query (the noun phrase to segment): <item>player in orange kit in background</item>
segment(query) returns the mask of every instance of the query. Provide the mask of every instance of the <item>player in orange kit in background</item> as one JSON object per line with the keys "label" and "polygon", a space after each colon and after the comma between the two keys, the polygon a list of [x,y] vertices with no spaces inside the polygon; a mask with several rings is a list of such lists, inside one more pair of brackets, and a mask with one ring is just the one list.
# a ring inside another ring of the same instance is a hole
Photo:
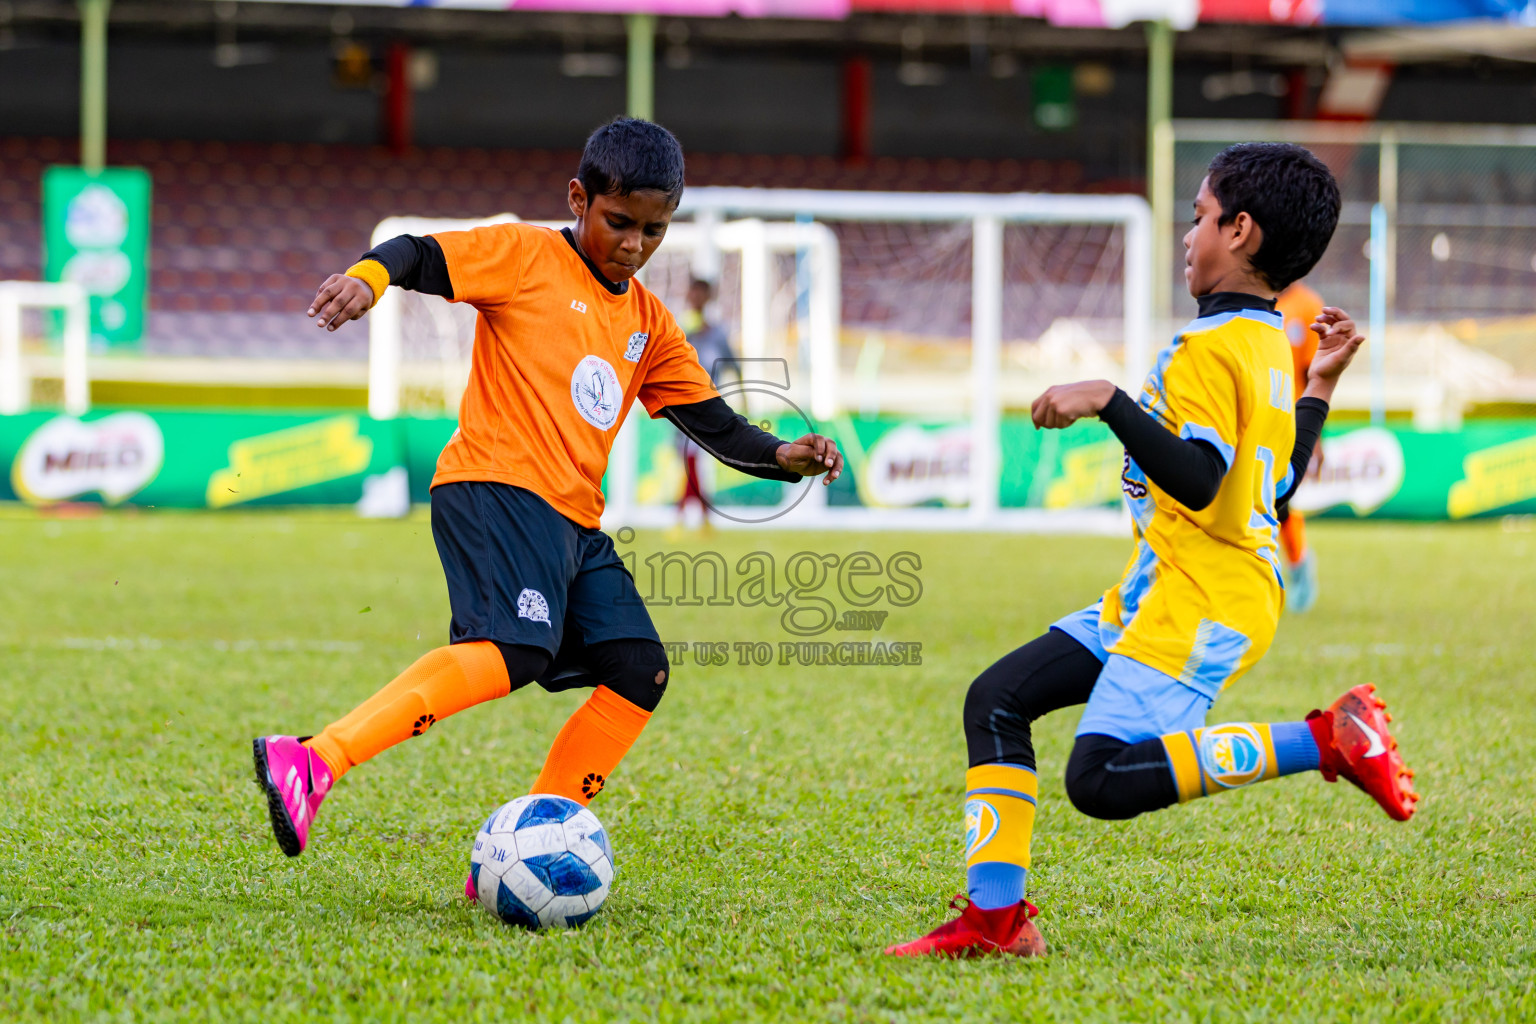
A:
{"label": "player in orange kit in background", "polygon": [[[1284,317],[1284,329],[1291,344],[1297,400],[1301,397],[1307,378],[1307,373],[1318,347],[1318,337],[1309,327],[1324,310],[1321,296],[1299,280],[1286,288],[1277,298],[1276,309]],[[1297,612],[1306,612],[1316,604],[1318,587],[1315,553],[1306,546],[1304,515],[1296,508],[1288,506],[1281,520],[1279,539],[1287,577],[1287,609]],[[1320,442],[1313,456],[1313,466],[1320,465],[1323,456]]]}

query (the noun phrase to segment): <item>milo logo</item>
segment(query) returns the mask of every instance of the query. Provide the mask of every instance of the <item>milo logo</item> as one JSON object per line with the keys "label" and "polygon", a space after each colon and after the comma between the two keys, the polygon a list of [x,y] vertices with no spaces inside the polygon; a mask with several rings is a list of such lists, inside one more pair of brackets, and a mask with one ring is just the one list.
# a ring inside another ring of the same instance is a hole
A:
{"label": "milo logo", "polygon": [[12,488],[21,499],[36,506],[65,501],[94,493],[109,505],[119,504],[154,481],[164,463],[164,439],[160,428],[150,416],[137,412],[119,412],[88,423],[64,415],[48,421],[26,438],[12,465]]}

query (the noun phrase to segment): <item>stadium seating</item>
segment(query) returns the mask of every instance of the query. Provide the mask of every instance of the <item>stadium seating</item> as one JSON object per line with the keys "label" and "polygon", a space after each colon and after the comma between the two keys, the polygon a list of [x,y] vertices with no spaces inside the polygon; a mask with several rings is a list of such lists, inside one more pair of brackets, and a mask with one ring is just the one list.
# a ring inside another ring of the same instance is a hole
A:
{"label": "stadium seating", "polygon": [[[167,355],[228,355],[281,358],[362,358],[367,338],[360,332],[302,332],[302,305],[326,272],[346,267],[365,249],[375,223],[390,214],[471,218],[508,210],[530,219],[563,217],[565,186],[578,160],[577,152],[429,148],[395,158],[381,149],[350,146],[115,140],[109,145],[109,164],[146,166],[154,180],[150,305],[145,352]],[[1140,188],[1138,183],[1086,182],[1081,167],[1072,162],[877,158],[858,165],[823,157],[692,153],[688,177],[692,184],[918,191],[1104,191]],[[41,268],[40,177],[46,165],[75,163],[78,145],[73,139],[0,137],[0,279],[36,279]]]}

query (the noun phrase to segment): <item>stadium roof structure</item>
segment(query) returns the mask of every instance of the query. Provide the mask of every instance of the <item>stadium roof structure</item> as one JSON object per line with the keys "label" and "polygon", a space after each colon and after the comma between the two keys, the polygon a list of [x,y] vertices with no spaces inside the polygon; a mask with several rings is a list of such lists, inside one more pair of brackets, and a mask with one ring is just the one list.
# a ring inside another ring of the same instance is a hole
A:
{"label": "stadium roof structure", "polygon": [[[1045,19],[1053,24],[1071,27],[1122,27],[1137,21],[1167,20],[1178,27],[1192,27],[1200,12],[1200,0],[342,0],[346,3],[364,6],[405,6],[492,10],[547,11],[668,16],[715,17],[731,16],[841,20],[855,13],[1014,16]],[[1241,0],[1258,10],[1268,10],[1268,0]],[[297,0],[301,2],[327,2],[331,0]]]}
{"label": "stadium roof structure", "polygon": [[1139,21],[1165,21],[1179,29],[1202,23],[1236,22],[1299,25],[1377,26],[1489,20],[1529,25],[1536,20],[1536,0],[267,0],[271,2],[303,2],[365,6],[441,8],[708,17],[789,18],[839,20],[856,13],[1015,16],[1040,19],[1064,27],[1121,27]]}

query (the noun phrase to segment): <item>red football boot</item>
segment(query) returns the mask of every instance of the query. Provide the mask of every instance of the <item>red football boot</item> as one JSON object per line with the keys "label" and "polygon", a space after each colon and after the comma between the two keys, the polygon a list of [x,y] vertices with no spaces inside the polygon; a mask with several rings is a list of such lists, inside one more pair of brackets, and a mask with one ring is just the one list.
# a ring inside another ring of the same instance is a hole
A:
{"label": "red football boot", "polygon": [[1030,919],[1039,913],[1038,909],[1027,901],[1003,908],[983,911],[963,895],[956,895],[949,903],[949,908],[961,911],[961,915],[920,938],[885,948],[885,954],[895,956],[914,956],[931,955],[957,957],[973,957],[999,953],[1023,957],[1044,955],[1047,950],[1043,936]]}
{"label": "red football boot", "polygon": [[1332,782],[1342,776],[1370,795],[1395,820],[1406,821],[1413,815],[1420,796],[1412,788],[1414,772],[1406,767],[1388,725],[1392,717],[1385,713],[1385,703],[1374,694],[1375,684],[1361,684],[1350,689],[1325,711],[1314,710],[1306,718],[1320,752],[1320,768],[1325,780]]}

